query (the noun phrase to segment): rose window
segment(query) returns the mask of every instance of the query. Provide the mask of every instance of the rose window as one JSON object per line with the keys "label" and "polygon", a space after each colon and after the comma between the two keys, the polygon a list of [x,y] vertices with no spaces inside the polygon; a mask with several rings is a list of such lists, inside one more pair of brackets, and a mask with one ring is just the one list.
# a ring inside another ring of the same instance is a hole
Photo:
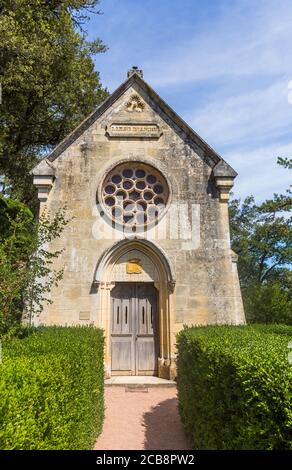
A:
{"label": "rose window", "polygon": [[169,193],[168,185],[161,173],[149,165],[136,162],[118,164],[106,177],[102,186],[102,202],[105,210],[110,217],[117,222],[134,226],[145,225],[153,222],[159,218],[164,211],[168,201]]}

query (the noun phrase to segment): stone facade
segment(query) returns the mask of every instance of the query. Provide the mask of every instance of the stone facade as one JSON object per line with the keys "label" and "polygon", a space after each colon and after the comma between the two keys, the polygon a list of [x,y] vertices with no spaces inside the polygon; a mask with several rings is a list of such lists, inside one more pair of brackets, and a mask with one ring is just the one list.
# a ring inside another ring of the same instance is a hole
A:
{"label": "stone facade", "polygon": [[[141,77],[141,71],[135,69],[129,72],[127,80],[90,116],[33,170],[34,180],[39,192],[40,211],[47,210],[52,213],[65,206],[71,219],[60,239],[54,242],[54,248],[65,248],[55,266],[64,268],[64,278],[51,294],[53,303],[45,306],[44,311],[34,323],[67,325],[92,324],[104,328],[106,339],[105,363],[109,376],[111,371],[110,326],[110,293],[116,282],[153,282],[159,293],[159,376],[172,377],[175,369],[175,336],[184,325],[228,324],[240,324],[245,322],[237,271],[236,256],[230,249],[228,210],[228,197],[236,172],[169,108]],[[147,230],[125,231],[112,227],[100,206],[102,184],[106,174],[122,162],[147,164],[163,175],[169,186],[168,204],[164,215]],[[142,273],[128,274],[126,267],[128,259],[139,259],[143,268]]]}

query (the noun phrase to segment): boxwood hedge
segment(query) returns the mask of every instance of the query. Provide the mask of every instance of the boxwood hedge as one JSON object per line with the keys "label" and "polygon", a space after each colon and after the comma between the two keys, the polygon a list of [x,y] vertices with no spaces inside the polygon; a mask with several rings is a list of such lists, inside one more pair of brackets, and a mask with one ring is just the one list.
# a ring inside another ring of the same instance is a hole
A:
{"label": "boxwood hedge", "polygon": [[230,449],[234,450],[249,449],[292,449],[292,366],[288,361],[288,344],[292,339],[292,327],[276,325],[255,325],[253,326],[214,326],[186,328],[178,336],[178,393],[180,413],[186,430],[191,436],[195,449]]}
{"label": "boxwood hedge", "polygon": [[17,339],[3,343],[3,355],[0,367],[0,449],[32,450],[39,449],[91,449],[95,439],[101,430],[104,413],[103,388],[104,373],[103,368],[103,335],[101,330],[89,327],[49,327],[40,329],[25,339]]}

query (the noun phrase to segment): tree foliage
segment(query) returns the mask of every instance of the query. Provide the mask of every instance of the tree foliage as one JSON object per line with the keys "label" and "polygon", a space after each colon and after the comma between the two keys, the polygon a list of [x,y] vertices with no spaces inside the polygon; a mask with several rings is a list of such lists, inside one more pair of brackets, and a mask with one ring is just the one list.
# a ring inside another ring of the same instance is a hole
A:
{"label": "tree foliage", "polygon": [[[251,321],[268,322],[284,322],[292,324],[292,273],[290,268],[292,260],[292,193],[290,188],[283,194],[277,194],[258,205],[252,196],[247,197],[242,204],[239,199],[232,200],[230,204],[230,218],[232,245],[233,250],[239,255],[238,268],[247,318]],[[278,163],[288,169],[292,169],[292,160],[287,158],[279,158]]]}
{"label": "tree foliage", "polygon": [[107,96],[107,92],[102,88],[98,73],[94,69],[92,55],[104,52],[106,48],[99,38],[90,43],[86,39],[86,35],[82,28],[88,11],[96,8],[99,0],[7,0],[0,2],[0,71],[2,90],[2,104],[0,108],[0,173],[4,174],[12,196],[32,205],[33,192],[29,172],[36,163],[37,159],[63,139],[69,132]]}
{"label": "tree foliage", "polygon": [[15,330],[18,330],[21,318],[25,319],[29,324],[33,316],[37,316],[42,310],[45,302],[50,302],[49,294],[52,287],[58,283],[64,271],[54,269],[53,262],[61,254],[60,250],[51,251],[46,248],[47,244],[60,236],[63,229],[68,222],[65,216],[64,210],[58,211],[54,217],[50,217],[46,214],[42,215],[39,222],[35,221],[32,213],[25,205],[18,202],[0,197],[0,219],[1,223],[0,238],[0,334],[14,334]]}

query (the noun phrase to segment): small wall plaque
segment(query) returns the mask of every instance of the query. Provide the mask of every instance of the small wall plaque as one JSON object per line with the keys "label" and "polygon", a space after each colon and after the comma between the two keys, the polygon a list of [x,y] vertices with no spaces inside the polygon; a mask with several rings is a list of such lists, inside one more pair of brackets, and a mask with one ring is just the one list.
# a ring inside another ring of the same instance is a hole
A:
{"label": "small wall plaque", "polygon": [[88,311],[80,311],[79,314],[79,319],[82,320],[90,320],[90,312]]}
{"label": "small wall plaque", "polygon": [[127,274],[141,274],[143,271],[142,265],[140,259],[132,259],[128,261],[126,265],[126,270]]}

